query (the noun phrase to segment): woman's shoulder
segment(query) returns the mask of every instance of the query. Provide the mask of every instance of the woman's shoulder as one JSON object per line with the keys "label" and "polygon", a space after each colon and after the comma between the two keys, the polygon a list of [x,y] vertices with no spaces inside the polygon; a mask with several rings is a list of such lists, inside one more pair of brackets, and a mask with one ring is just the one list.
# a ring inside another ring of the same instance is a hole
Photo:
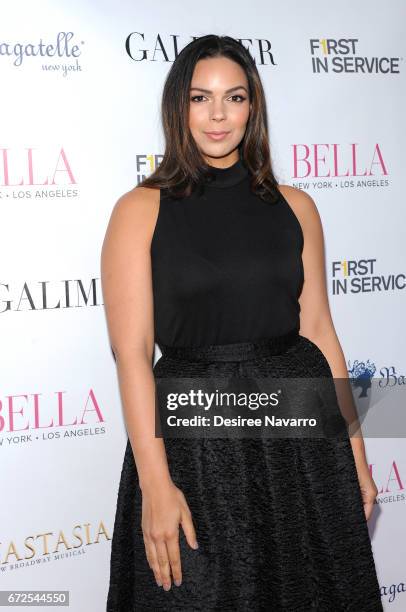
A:
{"label": "woman's shoulder", "polygon": [[294,187],[290,185],[282,184],[278,184],[278,189],[285,199],[287,200],[290,205],[294,207],[311,208],[315,206],[315,203],[313,199],[308,193],[301,189]]}
{"label": "woman's shoulder", "polygon": [[301,189],[288,185],[284,185],[278,184],[278,189],[298,219],[303,230],[307,227],[315,224],[320,225],[320,218],[316,204],[313,198],[306,192]]}
{"label": "woman's shoulder", "polygon": [[137,186],[119,196],[114,208],[119,216],[129,216],[140,220],[144,218],[154,217],[159,208],[160,196],[160,190],[155,188]]}
{"label": "woman's shoulder", "polygon": [[140,211],[145,208],[147,211],[151,209],[151,207],[159,205],[160,195],[160,190],[161,189],[141,186],[135,186],[135,187],[126,192],[119,197],[115,205],[123,209],[127,208],[131,210]]}
{"label": "woman's shoulder", "polygon": [[137,238],[142,241],[151,239],[159,211],[160,193],[159,189],[137,186],[122,194],[116,201],[111,214],[110,227],[114,227],[117,234],[123,237],[128,235],[132,241]]}

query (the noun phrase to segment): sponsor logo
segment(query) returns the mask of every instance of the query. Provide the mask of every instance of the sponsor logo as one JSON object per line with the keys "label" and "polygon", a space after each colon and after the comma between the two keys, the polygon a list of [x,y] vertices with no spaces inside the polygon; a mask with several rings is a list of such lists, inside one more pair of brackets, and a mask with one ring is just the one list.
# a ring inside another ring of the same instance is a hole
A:
{"label": "sponsor logo", "polygon": [[327,73],[344,74],[354,73],[366,75],[380,74],[378,75],[392,74],[399,74],[402,58],[398,56],[389,57],[389,56],[375,54],[366,56],[360,48],[360,41],[356,38],[341,38],[337,39],[333,38],[309,39],[312,73],[317,74]]}

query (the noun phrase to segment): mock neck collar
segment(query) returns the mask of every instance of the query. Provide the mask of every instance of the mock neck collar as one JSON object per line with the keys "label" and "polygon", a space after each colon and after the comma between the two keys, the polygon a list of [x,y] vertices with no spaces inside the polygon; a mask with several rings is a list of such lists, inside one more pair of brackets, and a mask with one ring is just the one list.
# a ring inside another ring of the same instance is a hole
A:
{"label": "mock neck collar", "polygon": [[223,168],[218,168],[210,165],[210,176],[208,176],[205,183],[208,187],[219,188],[224,188],[232,186],[242,181],[248,174],[248,170],[240,156],[237,161],[230,166]]}

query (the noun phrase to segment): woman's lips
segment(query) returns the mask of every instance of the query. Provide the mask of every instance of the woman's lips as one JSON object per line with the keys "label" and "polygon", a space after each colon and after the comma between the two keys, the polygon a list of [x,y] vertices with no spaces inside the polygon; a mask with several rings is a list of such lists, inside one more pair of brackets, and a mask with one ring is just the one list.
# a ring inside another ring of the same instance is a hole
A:
{"label": "woman's lips", "polygon": [[228,132],[205,132],[205,133],[210,139],[218,141],[223,139],[230,133]]}

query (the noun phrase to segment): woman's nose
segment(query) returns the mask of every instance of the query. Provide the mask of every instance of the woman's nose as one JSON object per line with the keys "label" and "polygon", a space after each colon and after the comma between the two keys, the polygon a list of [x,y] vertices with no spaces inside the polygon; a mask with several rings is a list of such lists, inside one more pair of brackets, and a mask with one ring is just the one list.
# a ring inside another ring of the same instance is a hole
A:
{"label": "woman's nose", "polygon": [[220,119],[225,118],[225,110],[224,105],[222,101],[214,101],[211,108],[211,118],[214,119]]}

